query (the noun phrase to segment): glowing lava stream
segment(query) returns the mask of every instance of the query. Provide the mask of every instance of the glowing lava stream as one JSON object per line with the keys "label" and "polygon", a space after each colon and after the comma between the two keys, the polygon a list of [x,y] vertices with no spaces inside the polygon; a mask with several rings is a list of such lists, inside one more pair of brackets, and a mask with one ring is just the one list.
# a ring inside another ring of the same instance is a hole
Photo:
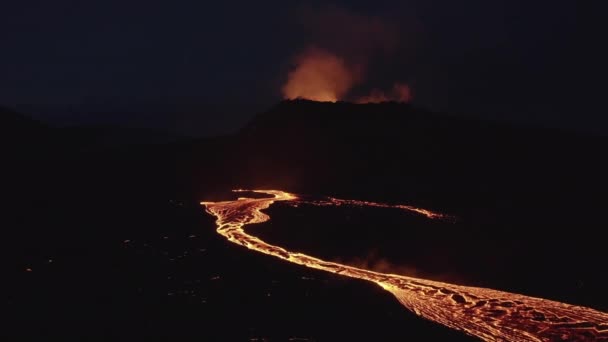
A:
{"label": "glowing lava stream", "polygon": [[393,274],[385,274],[327,261],[303,254],[289,251],[277,246],[271,245],[254,236],[248,234],[242,229],[245,225],[268,221],[270,217],[261,211],[267,208],[276,201],[285,201],[300,202],[317,205],[351,205],[385,207],[411,211],[424,215],[431,219],[443,218],[441,214],[409,206],[392,205],[330,198],[326,201],[302,202],[296,195],[276,190],[253,190],[253,192],[275,196],[271,198],[241,198],[233,201],[211,202],[202,202],[208,213],[217,217],[217,232],[236,244],[297,264],[354,278],[363,279],[376,283],[394,295],[402,305],[425,318],[487,341],[569,341],[608,340],[608,314],[588,308],[566,304],[554,301],[484,288],[464,286]]}

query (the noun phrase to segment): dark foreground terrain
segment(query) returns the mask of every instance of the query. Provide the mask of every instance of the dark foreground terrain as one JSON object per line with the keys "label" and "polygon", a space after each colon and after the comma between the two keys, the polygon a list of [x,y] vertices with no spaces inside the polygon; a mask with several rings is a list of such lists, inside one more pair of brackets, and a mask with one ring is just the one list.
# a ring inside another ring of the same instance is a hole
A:
{"label": "dark foreground terrain", "polygon": [[421,340],[469,340],[466,336],[421,319],[403,309],[391,295],[374,285],[298,267],[231,244],[215,233],[213,220],[197,202],[221,199],[231,188],[275,188],[298,193],[413,204],[457,216],[456,222],[434,223],[382,212],[342,209],[272,207],[272,221],[252,228],[264,239],[326,258],[379,268],[395,268],[435,279],[489,287],[608,310],[606,262],[602,232],[606,227],[602,196],[608,191],[603,157],[608,146],[605,139],[539,129],[467,120],[428,112],[399,104],[359,105],[287,101],[258,116],[235,136],[167,144],[102,147],[95,138],[69,129],[52,129],[7,110],[2,111],[3,191],[2,237],[5,321],[3,335],[17,339],[58,337],[63,340],[151,339],[182,340]]}

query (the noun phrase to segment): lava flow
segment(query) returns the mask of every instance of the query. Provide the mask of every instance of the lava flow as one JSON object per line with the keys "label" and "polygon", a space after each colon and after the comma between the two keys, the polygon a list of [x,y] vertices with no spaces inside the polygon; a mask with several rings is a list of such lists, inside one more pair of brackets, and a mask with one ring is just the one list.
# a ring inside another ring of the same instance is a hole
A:
{"label": "lava flow", "polygon": [[[277,201],[303,202],[296,195],[276,190],[256,190],[252,192],[275,196],[271,198],[241,198],[233,201],[211,202],[202,202],[208,213],[217,217],[217,232],[233,242],[246,247],[299,265],[373,282],[390,292],[408,309],[425,318],[487,341],[578,341],[601,340],[608,341],[608,314],[585,307],[571,305],[554,301],[484,288],[464,286],[393,274],[385,274],[332,262],[328,262],[305,254],[290,251],[267,243],[254,236],[248,234],[243,230],[244,225],[268,221],[270,217],[261,211]],[[348,205],[386,207],[410,211],[424,215],[431,219],[442,219],[443,215],[415,207],[329,198],[327,201],[304,202],[319,205]]]}

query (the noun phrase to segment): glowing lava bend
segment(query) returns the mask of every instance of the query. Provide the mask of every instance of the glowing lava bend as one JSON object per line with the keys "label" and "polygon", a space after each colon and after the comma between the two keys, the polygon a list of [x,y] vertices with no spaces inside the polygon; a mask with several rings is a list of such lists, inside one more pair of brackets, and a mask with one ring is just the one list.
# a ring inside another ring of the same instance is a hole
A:
{"label": "glowing lava bend", "polygon": [[[217,217],[217,232],[233,242],[246,247],[293,263],[350,277],[367,280],[376,283],[386,290],[394,294],[400,303],[420,316],[487,341],[573,341],[608,340],[608,314],[584,307],[570,305],[554,301],[484,288],[463,286],[393,274],[385,274],[327,261],[274,246],[246,233],[243,229],[244,225],[268,221],[270,217],[261,211],[267,208],[276,201],[290,201],[296,204],[303,201],[293,194],[275,190],[256,190],[252,192],[275,196],[271,198],[240,198],[234,201],[212,202],[202,202],[209,213]],[[425,216],[431,219],[443,219],[443,215],[409,206],[395,206],[372,202],[363,202],[330,198],[325,201],[305,202],[317,205],[351,205],[385,207],[411,211]]]}

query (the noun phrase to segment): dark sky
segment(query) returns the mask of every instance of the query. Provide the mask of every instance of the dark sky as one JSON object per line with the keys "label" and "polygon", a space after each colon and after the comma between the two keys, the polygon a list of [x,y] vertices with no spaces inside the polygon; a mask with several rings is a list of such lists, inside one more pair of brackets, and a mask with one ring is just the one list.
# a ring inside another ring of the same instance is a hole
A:
{"label": "dark sky", "polygon": [[[574,0],[534,1],[479,0],[335,1],[330,4],[316,1],[155,1],[132,0],[78,1],[74,0],[36,1],[23,0],[0,4],[0,104],[35,113],[40,118],[58,124],[113,122],[137,125],[182,127],[192,134],[217,134],[236,128],[252,116],[280,99],[280,89],[295,54],[310,45],[340,43],[349,32],[348,23],[325,23],[311,30],[309,17],[333,9],[353,16],[379,18],[395,28],[399,47],[386,56],[370,58],[366,80],[360,87],[377,87],[396,80],[404,80],[412,86],[415,104],[438,110],[467,113],[489,118],[532,122],[550,126],[574,127],[608,133],[608,119],[604,110],[603,59],[598,54],[605,43],[605,36],[597,23],[604,17],[598,9],[584,9]],[[330,38],[319,37],[325,31]]]}

